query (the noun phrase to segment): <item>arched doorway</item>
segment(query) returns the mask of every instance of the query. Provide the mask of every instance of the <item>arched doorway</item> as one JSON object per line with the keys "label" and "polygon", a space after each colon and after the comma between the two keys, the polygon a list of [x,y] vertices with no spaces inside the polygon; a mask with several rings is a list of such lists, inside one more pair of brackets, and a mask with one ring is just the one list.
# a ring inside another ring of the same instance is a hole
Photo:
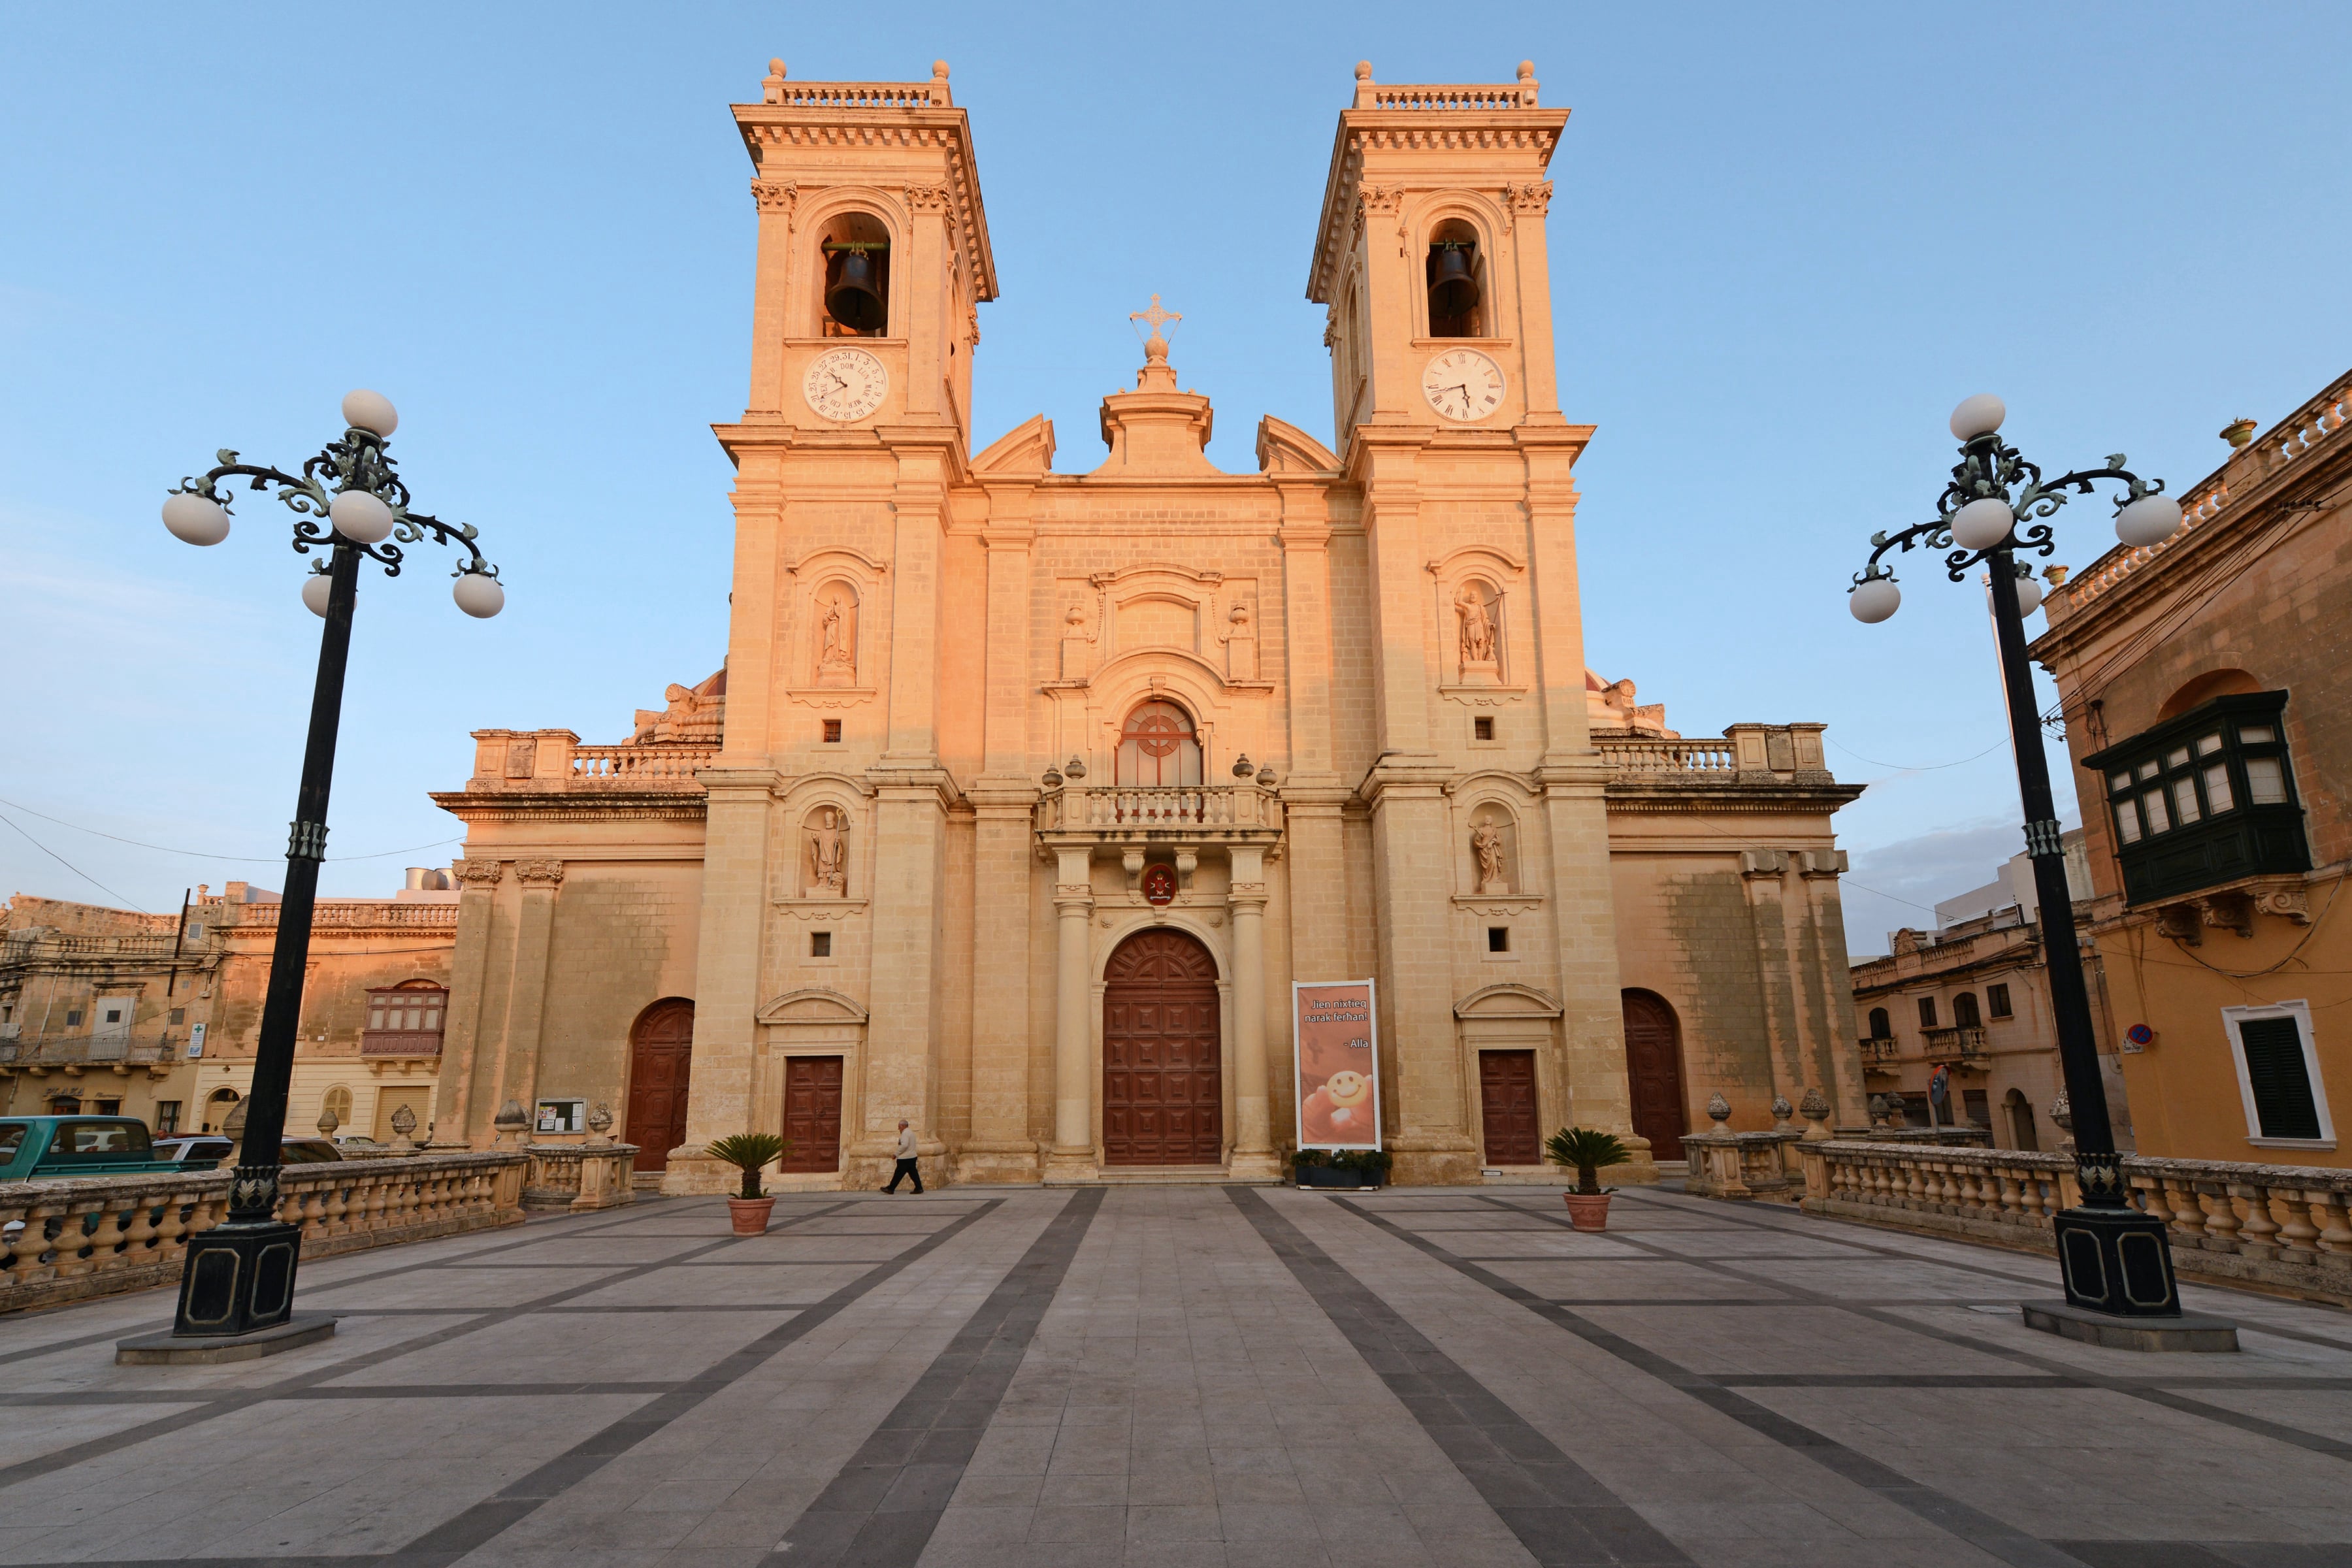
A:
{"label": "arched doorway", "polygon": [[671,998],[655,1003],[640,1015],[632,1031],[625,1140],[638,1147],[633,1168],[640,1172],[666,1170],[667,1152],[684,1143],[687,1125],[694,1005],[691,1000]]}
{"label": "arched doorway", "polygon": [[1669,1161],[1684,1159],[1680,1139],[1687,1128],[1681,1065],[1679,1025],[1673,1008],[1662,998],[1648,991],[1629,989],[1621,994],[1631,1100],[1631,1115],[1634,1133],[1650,1141],[1653,1160]]}
{"label": "arched doorway", "polygon": [[1112,955],[1107,970],[1104,1012],[1103,1136],[1106,1164],[1169,1165],[1217,1163],[1222,1154],[1222,1091],[1219,996],[1214,962],[1199,941],[1179,931],[1157,927],[1130,936]]}

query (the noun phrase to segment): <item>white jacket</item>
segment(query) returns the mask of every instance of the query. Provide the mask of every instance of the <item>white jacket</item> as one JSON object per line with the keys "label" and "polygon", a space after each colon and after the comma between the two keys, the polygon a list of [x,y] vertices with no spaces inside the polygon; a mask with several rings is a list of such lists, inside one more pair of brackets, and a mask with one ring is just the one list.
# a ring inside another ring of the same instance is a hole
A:
{"label": "white jacket", "polygon": [[910,1127],[901,1131],[898,1137],[896,1157],[902,1160],[911,1160],[918,1157],[918,1142],[916,1134]]}

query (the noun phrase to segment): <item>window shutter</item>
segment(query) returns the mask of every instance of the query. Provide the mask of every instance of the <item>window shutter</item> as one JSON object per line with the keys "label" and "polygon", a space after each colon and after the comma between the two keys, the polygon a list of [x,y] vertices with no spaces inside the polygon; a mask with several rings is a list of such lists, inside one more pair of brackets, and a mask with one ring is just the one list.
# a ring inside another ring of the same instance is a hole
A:
{"label": "window shutter", "polygon": [[2322,1133],[2295,1019],[2290,1017],[2244,1020],[2239,1029],[2262,1136],[2271,1138],[2318,1140]]}

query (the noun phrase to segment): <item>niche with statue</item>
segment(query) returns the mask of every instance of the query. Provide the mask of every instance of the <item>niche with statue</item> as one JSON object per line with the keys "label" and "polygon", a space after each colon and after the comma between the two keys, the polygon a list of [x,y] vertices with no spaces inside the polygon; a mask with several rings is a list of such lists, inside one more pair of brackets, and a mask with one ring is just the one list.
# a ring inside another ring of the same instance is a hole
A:
{"label": "niche with statue", "polygon": [[1508,895],[1524,890],[1518,884],[1516,822],[1510,812],[1499,804],[1488,803],[1475,807],[1469,817],[1469,887],[1475,895],[1489,897]]}

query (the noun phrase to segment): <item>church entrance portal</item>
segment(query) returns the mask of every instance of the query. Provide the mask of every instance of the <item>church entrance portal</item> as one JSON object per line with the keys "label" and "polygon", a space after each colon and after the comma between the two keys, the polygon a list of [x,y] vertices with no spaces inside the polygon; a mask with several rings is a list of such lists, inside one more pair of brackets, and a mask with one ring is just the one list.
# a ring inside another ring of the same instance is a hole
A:
{"label": "church entrance portal", "polygon": [[780,1168],[790,1173],[830,1173],[839,1169],[839,1143],[844,1059],[839,1056],[787,1058],[782,1131],[788,1145]]}
{"label": "church entrance portal", "polygon": [[1489,1050],[1478,1053],[1485,1160],[1495,1165],[1534,1165],[1541,1163],[1534,1051],[1530,1050]]}
{"label": "church entrance portal", "polygon": [[1680,1141],[1687,1126],[1681,1068],[1678,1022],[1671,1006],[1654,994],[1639,990],[1625,990],[1622,1001],[1633,1132],[1649,1141],[1654,1161],[1674,1161],[1685,1158]]}
{"label": "church entrance portal", "polygon": [[1103,1139],[1106,1165],[1172,1165],[1218,1163],[1222,1152],[1222,1094],[1219,995],[1213,960],[1198,941],[1180,931],[1156,928],[1130,937],[1113,953],[1108,969],[1104,1009]]}
{"label": "church entrance portal", "polygon": [[668,1152],[683,1144],[686,1133],[694,1004],[688,1000],[672,999],[656,1003],[641,1015],[633,1031],[625,1138],[638,1149],[633,1166],[637,1172],[665,1171]]}

